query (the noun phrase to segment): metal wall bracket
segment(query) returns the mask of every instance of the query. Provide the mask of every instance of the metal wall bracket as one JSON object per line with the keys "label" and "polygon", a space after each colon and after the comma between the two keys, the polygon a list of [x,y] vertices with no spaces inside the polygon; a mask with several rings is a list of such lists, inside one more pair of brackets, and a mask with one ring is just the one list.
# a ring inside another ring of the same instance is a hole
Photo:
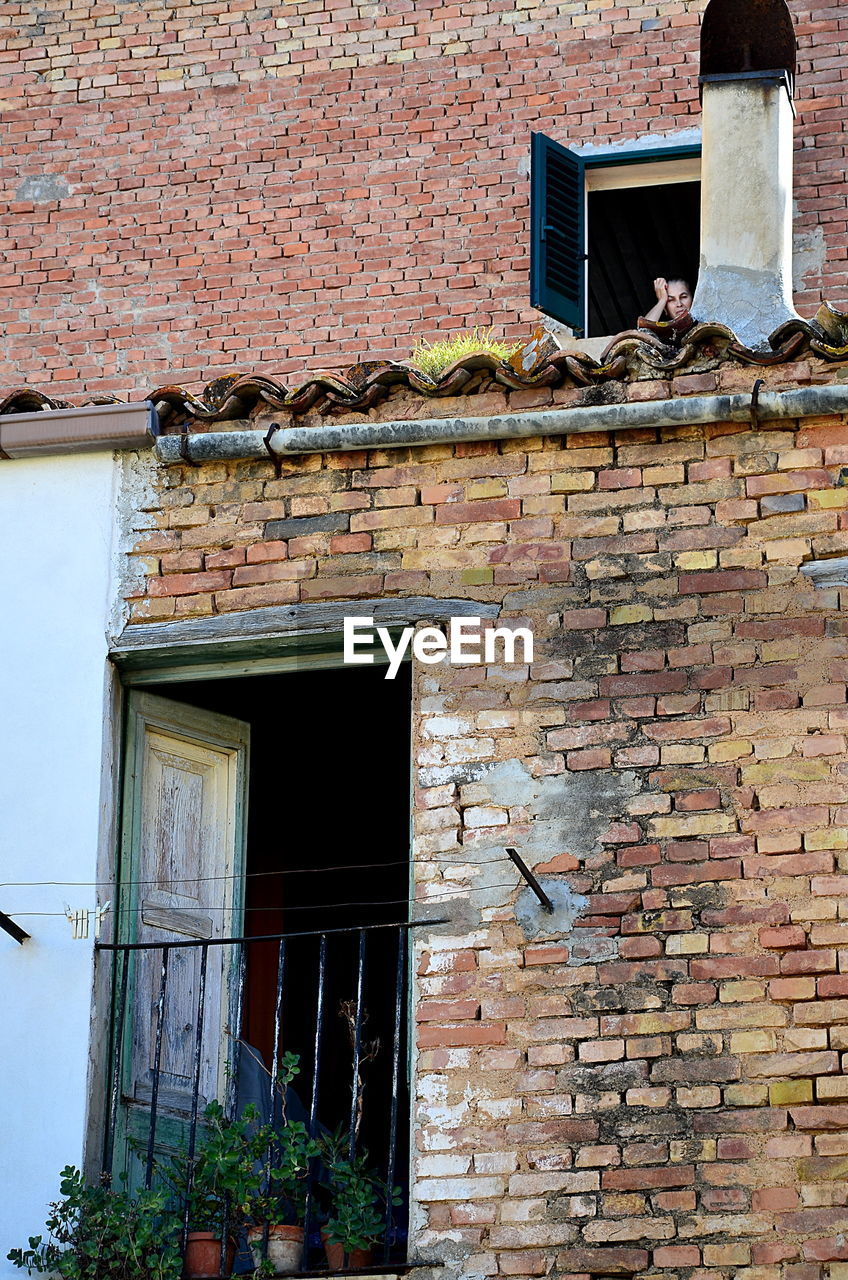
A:
{"label": "metal wall bracket", "polygon": [[6,932],[16,941],[22,945],[24,941],[32,937],[8,916],[0,910],[0,928]]}

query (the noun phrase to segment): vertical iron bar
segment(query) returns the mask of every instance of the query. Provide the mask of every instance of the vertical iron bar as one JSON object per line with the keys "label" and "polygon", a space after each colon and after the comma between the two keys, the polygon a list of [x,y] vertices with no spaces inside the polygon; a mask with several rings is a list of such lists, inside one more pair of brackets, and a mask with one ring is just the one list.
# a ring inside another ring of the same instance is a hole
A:
{"label": "vertical iron bar", "polygon": [[386,1182],[386,1229],[383,1247],[383,1260],[388,1263],[391,1246],[391,1240],[394,1222],[393,1190],[397,1159],[397,1141],[400,1077],[401,1039],[402,1035],[405,981],[406,931],[402,928],[398,932],[398,947],[396,975],[394,1031],[393,1040],[392,1083],[389,1134],[389,1147]]}
{"label": "vertical iron bar", "polygon": [[221,1238],[219,1258],[219,1276],[223,1277],[228,1274],[228,1269],[226,1264],[230,1231],[230,1196],[229,1192],[225,1192],[223,1202],[223,1214],[221,1228]]}
{"label": "vertical iron bar", "polygon": [[192,1099],[187,1160],[187,1173],[186,1200],[184,1208],[182,1245],[185,1250],[189,1228],[190,1208],[194,1177],[194,1161],[195,1153],[202,1051],[206,977],[209,946],[207,942],[201,948],[201,956],[198,991],[197,1022],[194,1055]]}
{"label": "vertical iron bar", "polygon": [[232,1004],[233,1012],[231,1068],[229,1072],[225,1104],[225,1114],[228,1119],[234,1119],[237,1102],[239,1067],[240,1063],[244,994],[246,978],[246,947],[243,940],[239,945],[239,953],[235,992]]}
{"label": "vertical iron bar", "polygon": [[154,1155],[155,1134],[157,1119],[158,1099],[160,1079],[162,1040],[165,1001],[168,970],[169,950],[163,947],[162,956],[160,988],[156,1008],[156,1024],[152,1091],[150,1109],[150,1121],[146,1159],[144,1186],[148,1190],[151,1186]]}
{"label": "vertical iron bar", "polygon": [[355,1159],[360,1117],[360,1069],[363,1011],[363,991],[366,936],[364,930],[360,929],[358,950],[355,1021],[353,1030],[351,1103],[348,1158],[351,1162]]}
{"label": "vertical iron bar", "polygon": [[[232,1043],[232,1053],[225,1097],[225,1117],[230,1120],[234,1119],[237,1105],[238,1079],[241,1051],[243,1004],[246,973],[246,946],[243,940],[238,945],[238,964],[234,1000],[231,1005],[233,1009]],[[229,1193],[225,1193],[224,1198],[222,1228],[219,1261],[219,1275],[223,1277],[227,1274],[227,1258],[230,1230],[231,1204]],[[222,975],[226,972],[222,964]]]}
{"label": "vertical iron bar", "polygon": [[[122,960],[118,1008],[115,1029],[114,1052],[115,1057],[112,1082],[107,1132],[105,1136],[103,1159],[103,1173],[111,1180],[114,1154],[114,1147],[120,1091],[123,1039],[128,989],[129,951],[124,949]],[[113,982],[117,972],[119,951],[116,951],[113,969]]]}
{"label": "vertical iron bar", "polygon": [[[321,933],[319,947],[318,980],[316,1002],[316,1017],[311,1098],[309,1120],[309,1134],[314,1139],[318,1129],[318,1104],[323,1031],[327,942],[327,935]],[[308,1270],[313,1193],[314,1167],[312,1167],[308,1177],[304,1224],[304,1244],[301,1265],[302,1270]]]}
{"label": "vertical iron bar", "polygon": [[[274,1032],[272,1056],[270,1088],[270,1108],[269,1119],[273,1125],[276,1121],[276,1089],[280,1058],[282,1026],[283,992],[285,975],[286,955],[286,938],[280,938],[278,954],[277,979],[274,1012]],[[283,1115],[285,1111],[285,1096],[282,1100]]]}
{"label": "vertical iron bar", "polygon": [[[286,940],[282,937],[279,942],[276,991],[275,995],[273,1041],[271,1071],[269,1085],[269,1121],[273,1127],[277,1122],[277,1080],[280,1059],[282,1027],[283,993],[286,962]],[[270,1191],[271,1177],[271,1169],[277,1156],[277,1145],[272,1141],[269,1148],[265,1177],[265,1192]],[[262,1228],[261,1255],[263,1259],[267,1258],[269,1234],[269,1222],[265,1221]],[[284,1093],[281,1100],[280,1118],[284,1123],[286,1115],[286,1097]]]}

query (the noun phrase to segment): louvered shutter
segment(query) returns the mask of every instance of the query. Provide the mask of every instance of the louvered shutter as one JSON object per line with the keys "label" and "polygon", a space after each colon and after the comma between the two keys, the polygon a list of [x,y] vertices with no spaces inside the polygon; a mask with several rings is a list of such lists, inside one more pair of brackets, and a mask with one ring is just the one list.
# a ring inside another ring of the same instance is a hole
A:
{"label": "louvered shutter", "polygon": [[531,138],[531,304],[582,335],[585,324],[585,229],[584,162],[579,156],[541,133],[532,133]]}

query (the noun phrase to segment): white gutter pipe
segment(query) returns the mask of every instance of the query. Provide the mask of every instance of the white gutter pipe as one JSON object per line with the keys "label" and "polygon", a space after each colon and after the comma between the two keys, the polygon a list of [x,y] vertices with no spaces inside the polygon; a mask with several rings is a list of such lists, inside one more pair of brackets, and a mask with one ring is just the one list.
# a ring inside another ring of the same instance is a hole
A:
{"label": "white gutter pipe", "polygon": [[85,406],[62,410],[46,410],[0,416],[0,458],[20,458],[43,454],[57,454],[150,447],[158,430],[158,422],[153,405],[149,402],[134,405]]}
{"label": "white gutter pipe", "polygon": [[432,444],[498,440],[647,428],[663,428],[722,422],[761,422],[848,413],[848,384],[796,388],[790,391],[744,394],[683,397],[660,401],[539,410],[520,414],[360,423],[312,427],[273,427],[267,432],[252,430],[160,436],[155,443],[156,458],[166,464],[193,463],[216,460],[253,459],[320,453],[426,446]]}

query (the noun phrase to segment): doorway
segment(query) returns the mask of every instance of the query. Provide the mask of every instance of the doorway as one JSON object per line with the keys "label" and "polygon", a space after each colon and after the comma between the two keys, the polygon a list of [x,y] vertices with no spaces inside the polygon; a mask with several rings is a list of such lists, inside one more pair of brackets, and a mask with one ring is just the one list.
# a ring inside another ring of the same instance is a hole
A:
{"label": "doorway", "polygon": [[[130,694],[130,722],[137,741],[126,788],[123,919],[133,922],[123,941],[143,946],[130,969],[129,1021],[144,1032],[128,1029],[124,1094],[126,1134],[138,1141],[152,1113],[157,1149],[185,1129],[195,1000],[199,984],[189,966],[208,953],[204,1036],[220,1042],[203,1046],[199,1110],[216,1090],[241,1098],[243,1087],[269,1091],[271,1064],[294,1053],[300,1066],[287,1102],[289,1118],[302,1117],[325,1133],[356,1129],[356,1151],[400,1186],[403,1203],[396,1211],[388,1244],[395,1259],[405,1254],[408,1148],[408,983],[405,927],[409,918],[411,667],[406,663],[392,681],[381,667],[331,668],[232,678],[145,683],[144,695]],[[232,862],[206,865],[201,855],[228,804],[234,829]],[[174,947],[164,1014],[155,1012],[161,943]],[[217,758],[233,754],[236,739],[240,744],[239,786],[229,784]],[[210,998],[216,954],[222,960],[218,985]],[[214,815],[203,824],[193,816],[206,806]],[[186,1046],[172,1045],[172,1028],[177,1026]],[[230,935],[244,941],[216,946]],[[169,1085],[185,1081],[183,1095]],[[213,768],[202,753],[216,753]]]}

